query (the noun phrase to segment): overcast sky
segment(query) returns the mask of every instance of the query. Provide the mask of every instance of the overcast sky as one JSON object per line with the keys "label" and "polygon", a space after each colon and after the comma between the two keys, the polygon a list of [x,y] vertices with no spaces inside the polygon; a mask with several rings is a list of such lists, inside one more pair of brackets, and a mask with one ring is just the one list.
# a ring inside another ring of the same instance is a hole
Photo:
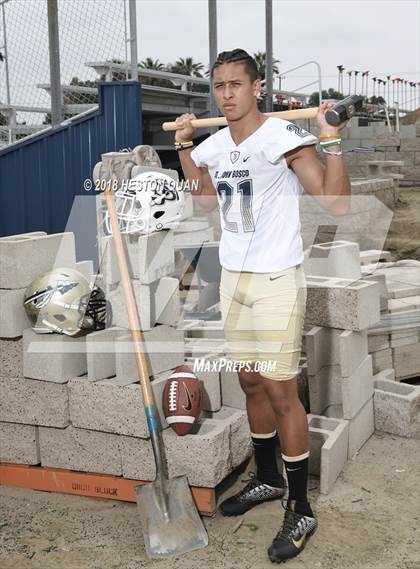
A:
{"label": "overcast sky", "polygon": [[[420,1],[410,0],[273,0],[273,47],[274,57],[281,61],[280,71],[285,71],[313,59],[320,63],[322,71],[324,88],[338,86],[336,65],[343,65],[348,70],[370,69],[370,77],[376,76],[386,79],[386,75],[398,76],[411,81],[420,81],[420,44],[419,39]],[[139,43],[139,59],[149,56],[166,63],[180,57],[192,56],[197,60],[207,64],[209,59],[208,50],[208,17],[207,0],[137,0]],[[218,52],[240,47],[252,53],[265,50],[265,0],[218,0]],[[293,73],[304,77],[287,78],[282,87],[289,90],[303,85],[314,79],[315,66],[309,66]]]}
{"label": "overcast sky", "polygon": [[[323,88],[338,87],[337,65],[342,65],[348,70],[370,69],[370,77],[399,77],[416,82],[420,81],[420,0],[273,0],[273,51],[282,72],[313,59],[321,64]],[[58,0],[61,80],[66,84],[74,77],[93,80],[99,76],[87,62],[99,62],[115,58],[125,59],[124,0]],[[138,42],[138,58],[152,57],[166,63],[173,62],[178,58],[191,56],[197,61],[208,65],[208,0],[137,0]],[[5,5],[11,103],[42,107],[50,105],[50,97],[44,89],[36,86],[50,82],[46,0],[9,0]],[[218,0],[218,52],[240,47],[252,53],[265,50],[265,0]],[[295,90],[316,79],[316,68],[312,65],[292,73],[281,83],[284,90]],[[0,101],[6,101],[6,66],[3,60],[0,64]],[[0,17],[0,52],[4,50],[4,28]],[[309,94],[316,90],[316,85],[302,90]],[[345,75],[344,92],[347,95],[348,79]],[[370,96],[374,83],[370,80]],[[358,91],[361,85],[359,76]]]}

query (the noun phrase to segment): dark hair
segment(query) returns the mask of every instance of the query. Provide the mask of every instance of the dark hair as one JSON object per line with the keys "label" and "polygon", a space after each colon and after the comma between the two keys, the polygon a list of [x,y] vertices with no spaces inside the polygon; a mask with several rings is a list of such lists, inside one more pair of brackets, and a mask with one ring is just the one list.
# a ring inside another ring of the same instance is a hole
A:
{"label": "dark hair", "polygon": [[235,49],[231,51],[226,51],[219,53],[216,60],[213,65],[211,69],[211,77],[212,79],[215,68],[227,63],[241,63],[244,65],[246,73],[248,74],[252,82],[258,79],[258,73],[257,66],[255,61],[245,50],[241,49]]}

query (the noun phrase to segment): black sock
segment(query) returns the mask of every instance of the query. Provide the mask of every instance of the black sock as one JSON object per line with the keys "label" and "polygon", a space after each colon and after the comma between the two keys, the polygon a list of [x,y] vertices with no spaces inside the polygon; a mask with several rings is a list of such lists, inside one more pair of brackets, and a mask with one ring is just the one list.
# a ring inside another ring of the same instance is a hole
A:
{"label": "black sock", "polygon": [[288,499],[288,504],[292,501],[296,501],[296,510],[300,513],[311,513],[312,511],[308,503],[307,493],[308,473],[309,451],[305,457],[299,460],[293,460],[293,457],[282,456],[286,470],[288,481],[289,492]]}
{"label": "black sock", "polygon": [[257,468],[257,479],[266,484],[277,487],[284,487],[284,481],[282,476],[279,471],[276,460],[276,448],[278,441],[276,432],[270,436],[264,435],[263,436],[252,433],[252,438]]}

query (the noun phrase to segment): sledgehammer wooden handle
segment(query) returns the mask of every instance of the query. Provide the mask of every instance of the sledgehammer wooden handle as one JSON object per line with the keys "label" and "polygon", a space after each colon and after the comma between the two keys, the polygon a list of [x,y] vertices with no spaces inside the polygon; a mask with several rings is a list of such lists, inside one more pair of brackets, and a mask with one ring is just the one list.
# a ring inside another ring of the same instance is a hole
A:
{"label": "sledgehammer wooden handle", "polygon": [[[317,115],[318,107],[311,107],[311,108],[274,112],[265,113],[265,115],[286,120],[292,120],[313,118]],[[227,126],[227,121],[225,117],[214,117],[216,118],[197,119],[193,119],[190,124],[195,128],[201,128],[219,126]],[[164,122],[162,125],[162,131],[173,131],[180,127],[174,122]]]}

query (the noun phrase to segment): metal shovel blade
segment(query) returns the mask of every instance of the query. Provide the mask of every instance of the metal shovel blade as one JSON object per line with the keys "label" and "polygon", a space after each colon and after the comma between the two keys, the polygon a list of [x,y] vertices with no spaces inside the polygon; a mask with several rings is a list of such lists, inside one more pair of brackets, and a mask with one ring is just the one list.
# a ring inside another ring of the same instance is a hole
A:
{"label": "metal shovel blade", "polygon": [[208,545],[208,535],[193,500],[186,476],[180,476],[169,479],[165,478],[158,478],[150,484],[136,486],[135,490],[138,508],[141,519],[146,552],[147,556],[152,559],[168,557],[178,555],[204,547]]}

